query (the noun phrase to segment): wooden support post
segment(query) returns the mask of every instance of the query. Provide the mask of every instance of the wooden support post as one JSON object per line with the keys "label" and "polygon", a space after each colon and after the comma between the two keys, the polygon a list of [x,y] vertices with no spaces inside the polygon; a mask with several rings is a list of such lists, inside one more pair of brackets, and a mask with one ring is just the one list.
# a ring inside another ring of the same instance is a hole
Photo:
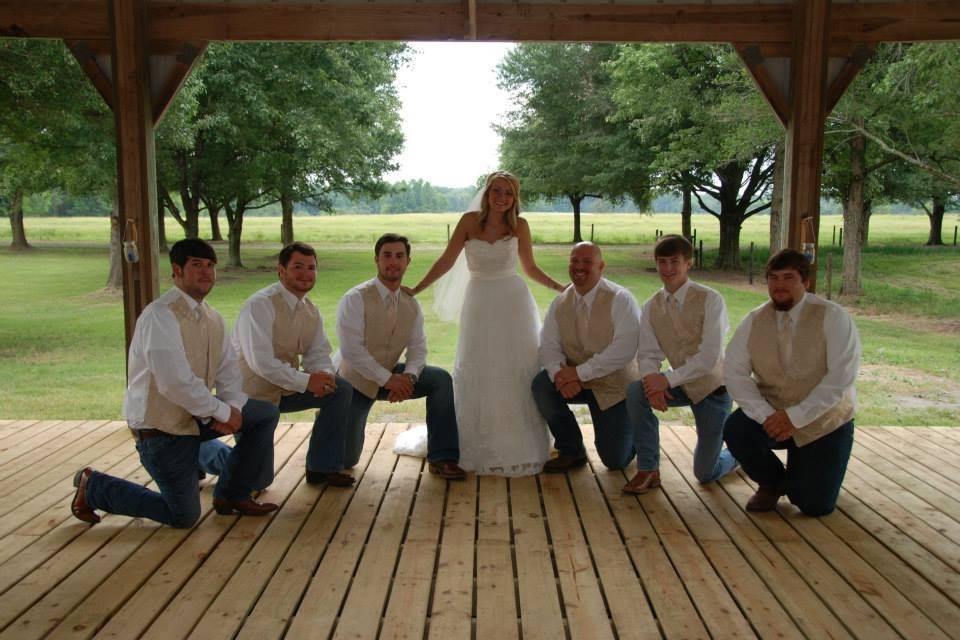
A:
{"label": "wooden support post", "polygon": [[[823,131],[825,120],[826,67],[828,51],[830,0],[800,0],[794,3],[793,54],[791,69],[791,110],[786,135],[786,158],[784,212],[783,219],[787,221],[786,246],[800,250],[802,219],[812,217],[815,243],[819,232],[821,177],[823,149]],[[816,264],[810,277],[810,291],[816,291]]]}
{"label": "wooden support post", "polygon": [[112,75],[114,82],[114,107],[117,147],[117,186],[121,225],[132,224],[136,226],[139,255],[139,262],[124,264],[124,313],[127,347],[131,341],[136,321],[143,310],[159,293],[156,175],[154,151],[154,123],[150,93],[148,55],[146,37],[146,2],[142,0],[108,0],[111,40]]}

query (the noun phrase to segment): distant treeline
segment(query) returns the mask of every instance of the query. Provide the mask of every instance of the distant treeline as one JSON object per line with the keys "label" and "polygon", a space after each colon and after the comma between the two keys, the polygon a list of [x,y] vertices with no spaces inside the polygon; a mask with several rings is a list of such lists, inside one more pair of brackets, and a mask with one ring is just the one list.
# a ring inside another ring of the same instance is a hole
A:
{"label": "distant treeline", "polygon": [[[466,210],[476,191],[474,187],[459,188],[436,186],[423,180],[393,182],[390,192],[380,198],[352,200],[339,194],[330,199],[327,207],[308,202],[298,202],[295,207],[296,215],[367,214],[411,213],[422,212],[458,212]],[[52,217],[109,216],[111,204],[97,197],[74,197],[62,191],[55,190],[29,196],[25,199],[24,210],[27,216]],[[641,212],[630,199],[617,204],[601,199],[587,199],[583,205],[583,212],[628,213]],[[523,201],[523,211],[570,213],[570,201],[560,198],[553,200]],[[654,213],[676,213],[682,208],[679,195],[666,194],[653,199],[649,208],[642,211]],[[876,207],[876,213],[912,214],[921,212],[908,205],[895,203]],[[281,210],[279,202],[246,212],[250,216],[281,216]],[[821,213],[826,214],[838,214],[843,212],[839,203],[824,199],[821,203]],[[695,202],[693,208],[694,213],[703,213]]]}

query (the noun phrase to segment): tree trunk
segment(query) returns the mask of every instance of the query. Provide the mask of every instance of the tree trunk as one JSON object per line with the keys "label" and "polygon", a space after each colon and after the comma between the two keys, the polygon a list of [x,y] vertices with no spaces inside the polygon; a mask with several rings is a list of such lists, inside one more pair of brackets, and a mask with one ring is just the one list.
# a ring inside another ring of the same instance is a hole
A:
{"label": "tree trunk", "polygon": [[219,223],[219,209],[208,205],[211,229],[211,241],[223,241],[223,237]]}
{"label": "tree trunk", "polygon": [[684,184],[681,189],[682,200],[681,215],[681,232],[684,237],[692,242],[692,226],[691,222],[692,210],[692,187],[688,184]]}
{"label": "tree trunk", "polygon": [[158,244],[159,250],[165,252],[169,251],[168,245],[165,232],[165,208],[161,201],[158,205],[157,216]]}
{"label": "tree trunk", "polygon": [[870,221],[872,216],[872,199],[864,197],[862,220],[859,240],[862,249],[868,245]]}
{"label": "tree trunk", "polygon": [[844,218],[843,229],[845,240],[843,248],[843,264],[840,296],[858,297],[861,292],[860,274],[861,270],[862,250],[861,240],[864,217],[865,149],[865,138],[856,132],[851,140],[850,170],[851,178],[844,207]]}
{"label": "tree trunk", "polygon": [[243,218],[245,206],[239,203],[235,210],[228,205],[225,209],[228,225],[228,245],[229,251],[228,266],[242,268],[241,253],[241,239],[243,223]]}
{"label": "tree trunk", "polygon": [[784,142],[778,142],[775,148],[774,169],[771,199],[770,220],[770,251],[771,255],[783,248],[782,226],[783,196],[784,166]]}
{"label": "tree trunk", "polygon": [[31,247],[26,238],[23,220],[23,201],[24,197],[23,190],[18,187],[14,191],[10,205],[10,210],[9,215],[11,227],[11,243],[10,248],[16,250],[21,250],[30,249]]}
{"label": "tree trunk", "polygon": [[293,198],[289,194],[283,193],[280,199],[282,211],[281,236],[281,244],[285,247],[294,242],[293,213],[294,205]]}
{"label": "tree trunk", "polygon": [[114,196],[110,219],[111,225],[110,252],[108,278],[105,284],[105,288],[112,289],[121,289],[123,285],[122,231],[117,199]]}
{"label": "tree trunk", "polygon": [[928,217],[930,224],[927,246],[939,246],[944,244],[942,237],[942,228],[946,205],[944,199],[935,195],[933,198],[932,212],[928,213]]}
{"label": "tree trunk", "polygon": [[720,227],[720,237],[719,254],[714,267],[724,270],[737,270],[741,268],[740,253],[740,234],[742,224],[739,213],[732,211],[725,211],[721,208],[721,215],[719,219]]}
{"label": "tree trunk", "polygon": [[574,226],[573,243],[577,243],[582,242],[581,227],[581,203],[585,196],[572,195],[568,195],[568,198],[573,208],[574,222]]}

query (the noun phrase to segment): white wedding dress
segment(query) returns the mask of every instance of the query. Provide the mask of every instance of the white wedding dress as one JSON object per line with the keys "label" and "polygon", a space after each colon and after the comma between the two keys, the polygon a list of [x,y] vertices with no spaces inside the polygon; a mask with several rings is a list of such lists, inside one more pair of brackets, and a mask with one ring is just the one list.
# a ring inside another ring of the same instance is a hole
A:
{"label": "white wedding dress", "polygon": [[540,369],[538,354],[540,319],[536,303],[526,284],[517,273],[518,251],[517,237],[512,236],[491,243],[478,239],[468,240],[464,249],[470,274],[464,297],[453,377],[461,454],[459,466],[475,473],[513,477],[539,473],[549,456],[550,439],[547,427],[535,404],[530,384]]}

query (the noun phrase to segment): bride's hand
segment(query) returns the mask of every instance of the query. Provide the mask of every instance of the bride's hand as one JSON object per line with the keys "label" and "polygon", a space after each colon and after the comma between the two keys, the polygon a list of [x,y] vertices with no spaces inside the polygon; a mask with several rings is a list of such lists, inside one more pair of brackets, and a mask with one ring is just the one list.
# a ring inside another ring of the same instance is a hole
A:
{"label": "bride's hand", "polygon": [[406,286],[401,286],[401,290],[408,295],[412,297],[416,296],[418,292],[413,288]]}

